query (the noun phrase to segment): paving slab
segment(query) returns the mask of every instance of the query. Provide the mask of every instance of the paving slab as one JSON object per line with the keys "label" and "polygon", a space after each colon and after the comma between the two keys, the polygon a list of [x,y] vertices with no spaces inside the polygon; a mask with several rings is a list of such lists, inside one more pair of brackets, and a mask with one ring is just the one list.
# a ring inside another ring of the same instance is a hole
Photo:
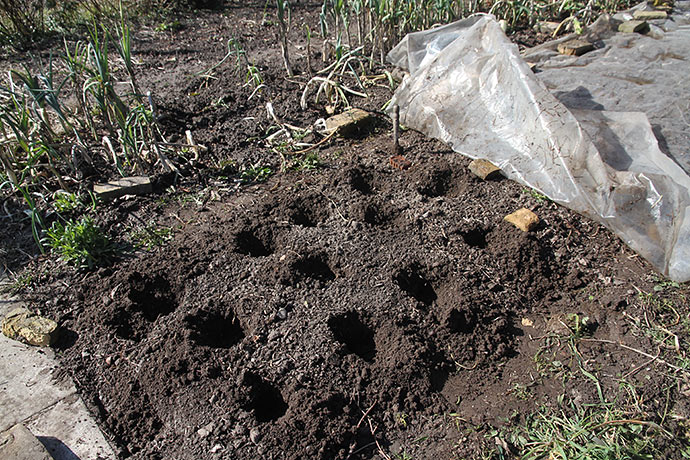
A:
{"label": "paving slab", "polygon": [[[52,349],[47,347],[38,347],[27,345],[0,335],[0,433],[4,433],[16,425],[23,424],[46,446],[56,460],[92,459],[105,460],[116,460],[116,456],[79,396],[73,383],[69,377],[58,372],[59,368]],[[12,309],[25,306],[20,300],[0,295],[0,316],[4,317]]]}
{"label": "paving slab", "polygon": [[20,424],[13,427],[0,435],[0,458],[7,460],[52,460],[53,458],[48,452],[43,444],[32,433],[32,432],[23,425]]}

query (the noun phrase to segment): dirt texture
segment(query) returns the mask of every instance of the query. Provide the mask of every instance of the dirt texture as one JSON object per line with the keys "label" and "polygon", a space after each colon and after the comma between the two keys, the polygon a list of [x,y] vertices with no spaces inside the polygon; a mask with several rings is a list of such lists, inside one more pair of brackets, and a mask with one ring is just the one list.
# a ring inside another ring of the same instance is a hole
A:
{"label": "dirt texture", "polygon": [[[506,179],[483,181],[468,172],[469,160],[414,131],[403,130],[400,141],[405,162],[391,158],[391,122],[378,111],[392,93],[383,79],[371,84],[369,98],[350,102],[375,114],[374,127],[352,138],[335,137],[317,149],[322,165],[314,171],[291,168],[291,154],[284,160],[262,142],[271,123],[264,106],[270,101],[281,122],[307,127],[328,113],[311,98],[307,111],[298,108],[302,89],[307,79],[304,36],[293,30],[295,78],[284,78],[275,27],[263,22],[263,6],[228,9],[187,18],[178,32],[155,32],[152,26],[135,31],[135,54],[141,63],[142,87],[152,89],[170,142],[182,141],[186,128],[209,150],[181,165],[181,176],[156,175],[153,195],[121,198],[99,207],[98,222],[121,243],[144,221],[173,228],[173,239],[161,246],[127,253],[113,265],[92,271],[77,271],[49,256],[33,258],[27,270],[34,277],[22,293],[38,311],[59,321],[66,330],[58,346],[60,360],[123,459],[299,459],[470,458],[495,449],[493,428],[515,424],[542,407],[555,407],[562,393],[584,405],[598,401],[598,386],[612,401],[624,391],[618,386],[622,375],[633,384],[646,414],[676,413],[680,418],[663,423],[671,432],[682,433],[681,419],[690,415],[681,378],[668,385],[669,368],[621,345],[655,354],[655,342],[634,325],[654,314],[641,296],[662,281],[647,264],[604,228]],[[241,38],[249,58],[260,68],[267,88],[256,95],[229,66],[220,67],[210,79],[193,75],[221,61],[229,35]],[[543,339],[573,335],[571,313],[588,318],[587,339],[579,342],[579,365],[564,342]],[[262,184],[240,184],[239,168],[259,162],[281,171]],[[541,218],[536,230],[525,234],[502,218],[525,206]],[[317,7],[296,5],[292,22],[317,25]],[[599,376],[597,385],[580,373],[580,366]],[[669,440],[668,458],[679,458],[678,445]],[[314,45],[312,72],[323,65]],[[667,309],[655,317],[660,322],[675,315]],[[672,305],[677,315],[687,314],[687,305]],[[31,236],[26,220],[21,234]]]}

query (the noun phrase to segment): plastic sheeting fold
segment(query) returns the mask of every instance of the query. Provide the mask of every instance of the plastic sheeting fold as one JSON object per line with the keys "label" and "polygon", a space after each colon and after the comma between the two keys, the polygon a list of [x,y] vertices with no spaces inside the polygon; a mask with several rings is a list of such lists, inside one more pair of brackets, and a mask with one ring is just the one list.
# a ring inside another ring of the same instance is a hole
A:
{"label": "plastic sheeting fold", "polygon": [[[687,60],[683,72],[654,72],[655,66],[664,67],[664,59],[690,59],[690,27],[674,22],[667,33],[662,28],[655,37],[624,37],[610,32],[610,24],[597,25],[603,33],[596,37],[598,50],[578,58],[557,55],[554,42],[535,49],[531,59],[547,70],[536,76],[491,15],[478,14],[452,24],[406,36],[388,55],[389,62],[410,72],[395,94],[390,107],[399,106],[401,123],[447,143],[456,151],[470,157],[488,159],[501,168],[507,177],[537,190],[557,202],[604,224],[664,274],[677,281],[690,281],[690,178],[682,167],[690,142],[690,124],[684,128],[675,118],[667,121],[661,106],[654,130],[645,113],[627,108],[620,102],[633,100],[626,106],[634,108],[638,94],[626,87],[627,94],[617,94],[620,87],[610,84],[611,80],[639,86],[638,91],[661,91],[667,98],[673,78],[689,80]],[[671,135],[666,154],[661,151],[655,132],[663,133],[665,128]],[[635,54],[618,53],[632,41],[641,40],[645,46]],[[572,69],[581,69],[593,62],[603,77],[586,69],[577,77]],[[606,63],[612,59],[629,72],[616,74]],[[652,50],[651,61],[640,58],[640,53],[653,48],[646,45],[648,39],[658,52]],[[679,108],[681,116],[688,112],[690,92],[684,92],[684,107]],[[650,107],[655,107],[653,94],[646,94]]]}

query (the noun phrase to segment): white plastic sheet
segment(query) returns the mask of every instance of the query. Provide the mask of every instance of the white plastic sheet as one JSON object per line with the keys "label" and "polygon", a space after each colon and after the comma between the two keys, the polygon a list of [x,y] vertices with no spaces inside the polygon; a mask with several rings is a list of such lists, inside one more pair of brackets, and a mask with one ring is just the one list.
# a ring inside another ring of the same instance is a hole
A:
{"label": "white plastic sheet", "polygon": [[[557,55],[554,43],[536,49],[530,58],[548,70],[536,76],[492,16],[480,14],[439,28],[407,35],[388,55],[389,62],[410,72],[395,94],[390,107],[399,105],[401,123],[448,143],[456,151],[473,158],[486,158],[501,168],[506,176],[539,191],[555,201],[603,223],[664,274],[677,281],[690,281],[690,178],[681,166],[690,147],[690,125],[681,126],[677,109],[654,102],[662,96],[645,93],[650,90],[674,94],[671,83],[675,77],[680,93],[673,101],[683,115],[688,112],[690,90],[687,86],[690,55],[690,28],[675,20],[666,32],[659,26],[655,38],[611,33],[609,17],[593,28],[599,49],[578,58]],[[639,110],[650,111],[657,124],[658,133],[667,133],[666,153],[662,152],[647,115]],[[677,69],[657,75],[655,69],[665,67],[667,59],[682,61],[681,72]],[[618,53],[637,40],[642,40],[645,45],[632,44],[634,54],[622,57]],[[640,86],[632,89],[610,84],[611,80]],[[664,112],[676,112],[672,122]],[[596,67],[600,77],[588,65]]]}

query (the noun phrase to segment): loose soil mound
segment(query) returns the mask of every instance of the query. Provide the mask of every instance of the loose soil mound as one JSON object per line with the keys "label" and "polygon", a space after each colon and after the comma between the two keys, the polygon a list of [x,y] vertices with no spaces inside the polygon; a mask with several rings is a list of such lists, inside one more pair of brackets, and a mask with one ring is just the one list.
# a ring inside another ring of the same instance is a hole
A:
{"label": "loose soil mound", "polygon": [[[168,134],[192,129],[196,141],[210,148],[177,182],[161,176],[154,196],[119,200],[102,208],[101,223],[121,239],[143,219],[176,228],[169,244],[122,260],[113,266],[82,274],[67,270],[38,275],[52,261],[38,261],[32,298],[40,309],[59,319],[69,332],[62,337],[60,358],[124,458],[333,459],[411,458],[449,458],[478,455],[495,444],[490,428],[519,421],[542,406],[555,407],[562,393],[584,405],[598,401],[596,386],[579,372],[580,366],[598,374],[600,388],[610,399],[620,394],[618,378],[624,373],[651,414],[669,401],[676,414],[689,415],[683,402],[676,402],[681,388],[664,386],[663,367],[632,351],[596,340],[610,340],[649,350],[650,341],[629,325],[646,311],[633,286],[651,293],[651,268],[603,228],[507,180],[482,181],[468,173],[468,160],[410,130],[402,134],[403,155],[413,166],[400,171],[389,160],[389,122],[379,115],[376,129],[363,139],[339,139],[319,152],[324,166],[315,172],[287,170],[261,185],[237,186],[217,164],[224,159],[239,165],[259,160],[278,169],[280,160],[275,153],[247,139],[266,134],[265,101],[271,99],[281,119],[305,126],[326,113],[319,107],[298,111],[298,85],[280,77],[277,43],[262,55],[263,39],[273,39],[260,24],[260,10],[242,10],[225,17],[203,16],[176,36],[154,35],[137,43],[139,56],[149,71],[161,66],[166,72],[151,73],[142,84],[156,88]],[[226,27],[245,39],[249,56],[258,59],[269,88],[255,104],[246,102],[252,89],[241,88],[229,73],[207,82],[189,76],[191,70],[210,66],[222,56]],[[567,313],[589,318],[589,341],[579,342],[580,364],[559,341],[573,334]],[[502,220],[504,216],[524,206],[538,213],[542,223],[535,231],[525,234]],[[377,88],[361,107],[379,108],[391,93]],[[218,37],[212,46],[201,38]],[[543,337],[556,337],[547,347]]]}

